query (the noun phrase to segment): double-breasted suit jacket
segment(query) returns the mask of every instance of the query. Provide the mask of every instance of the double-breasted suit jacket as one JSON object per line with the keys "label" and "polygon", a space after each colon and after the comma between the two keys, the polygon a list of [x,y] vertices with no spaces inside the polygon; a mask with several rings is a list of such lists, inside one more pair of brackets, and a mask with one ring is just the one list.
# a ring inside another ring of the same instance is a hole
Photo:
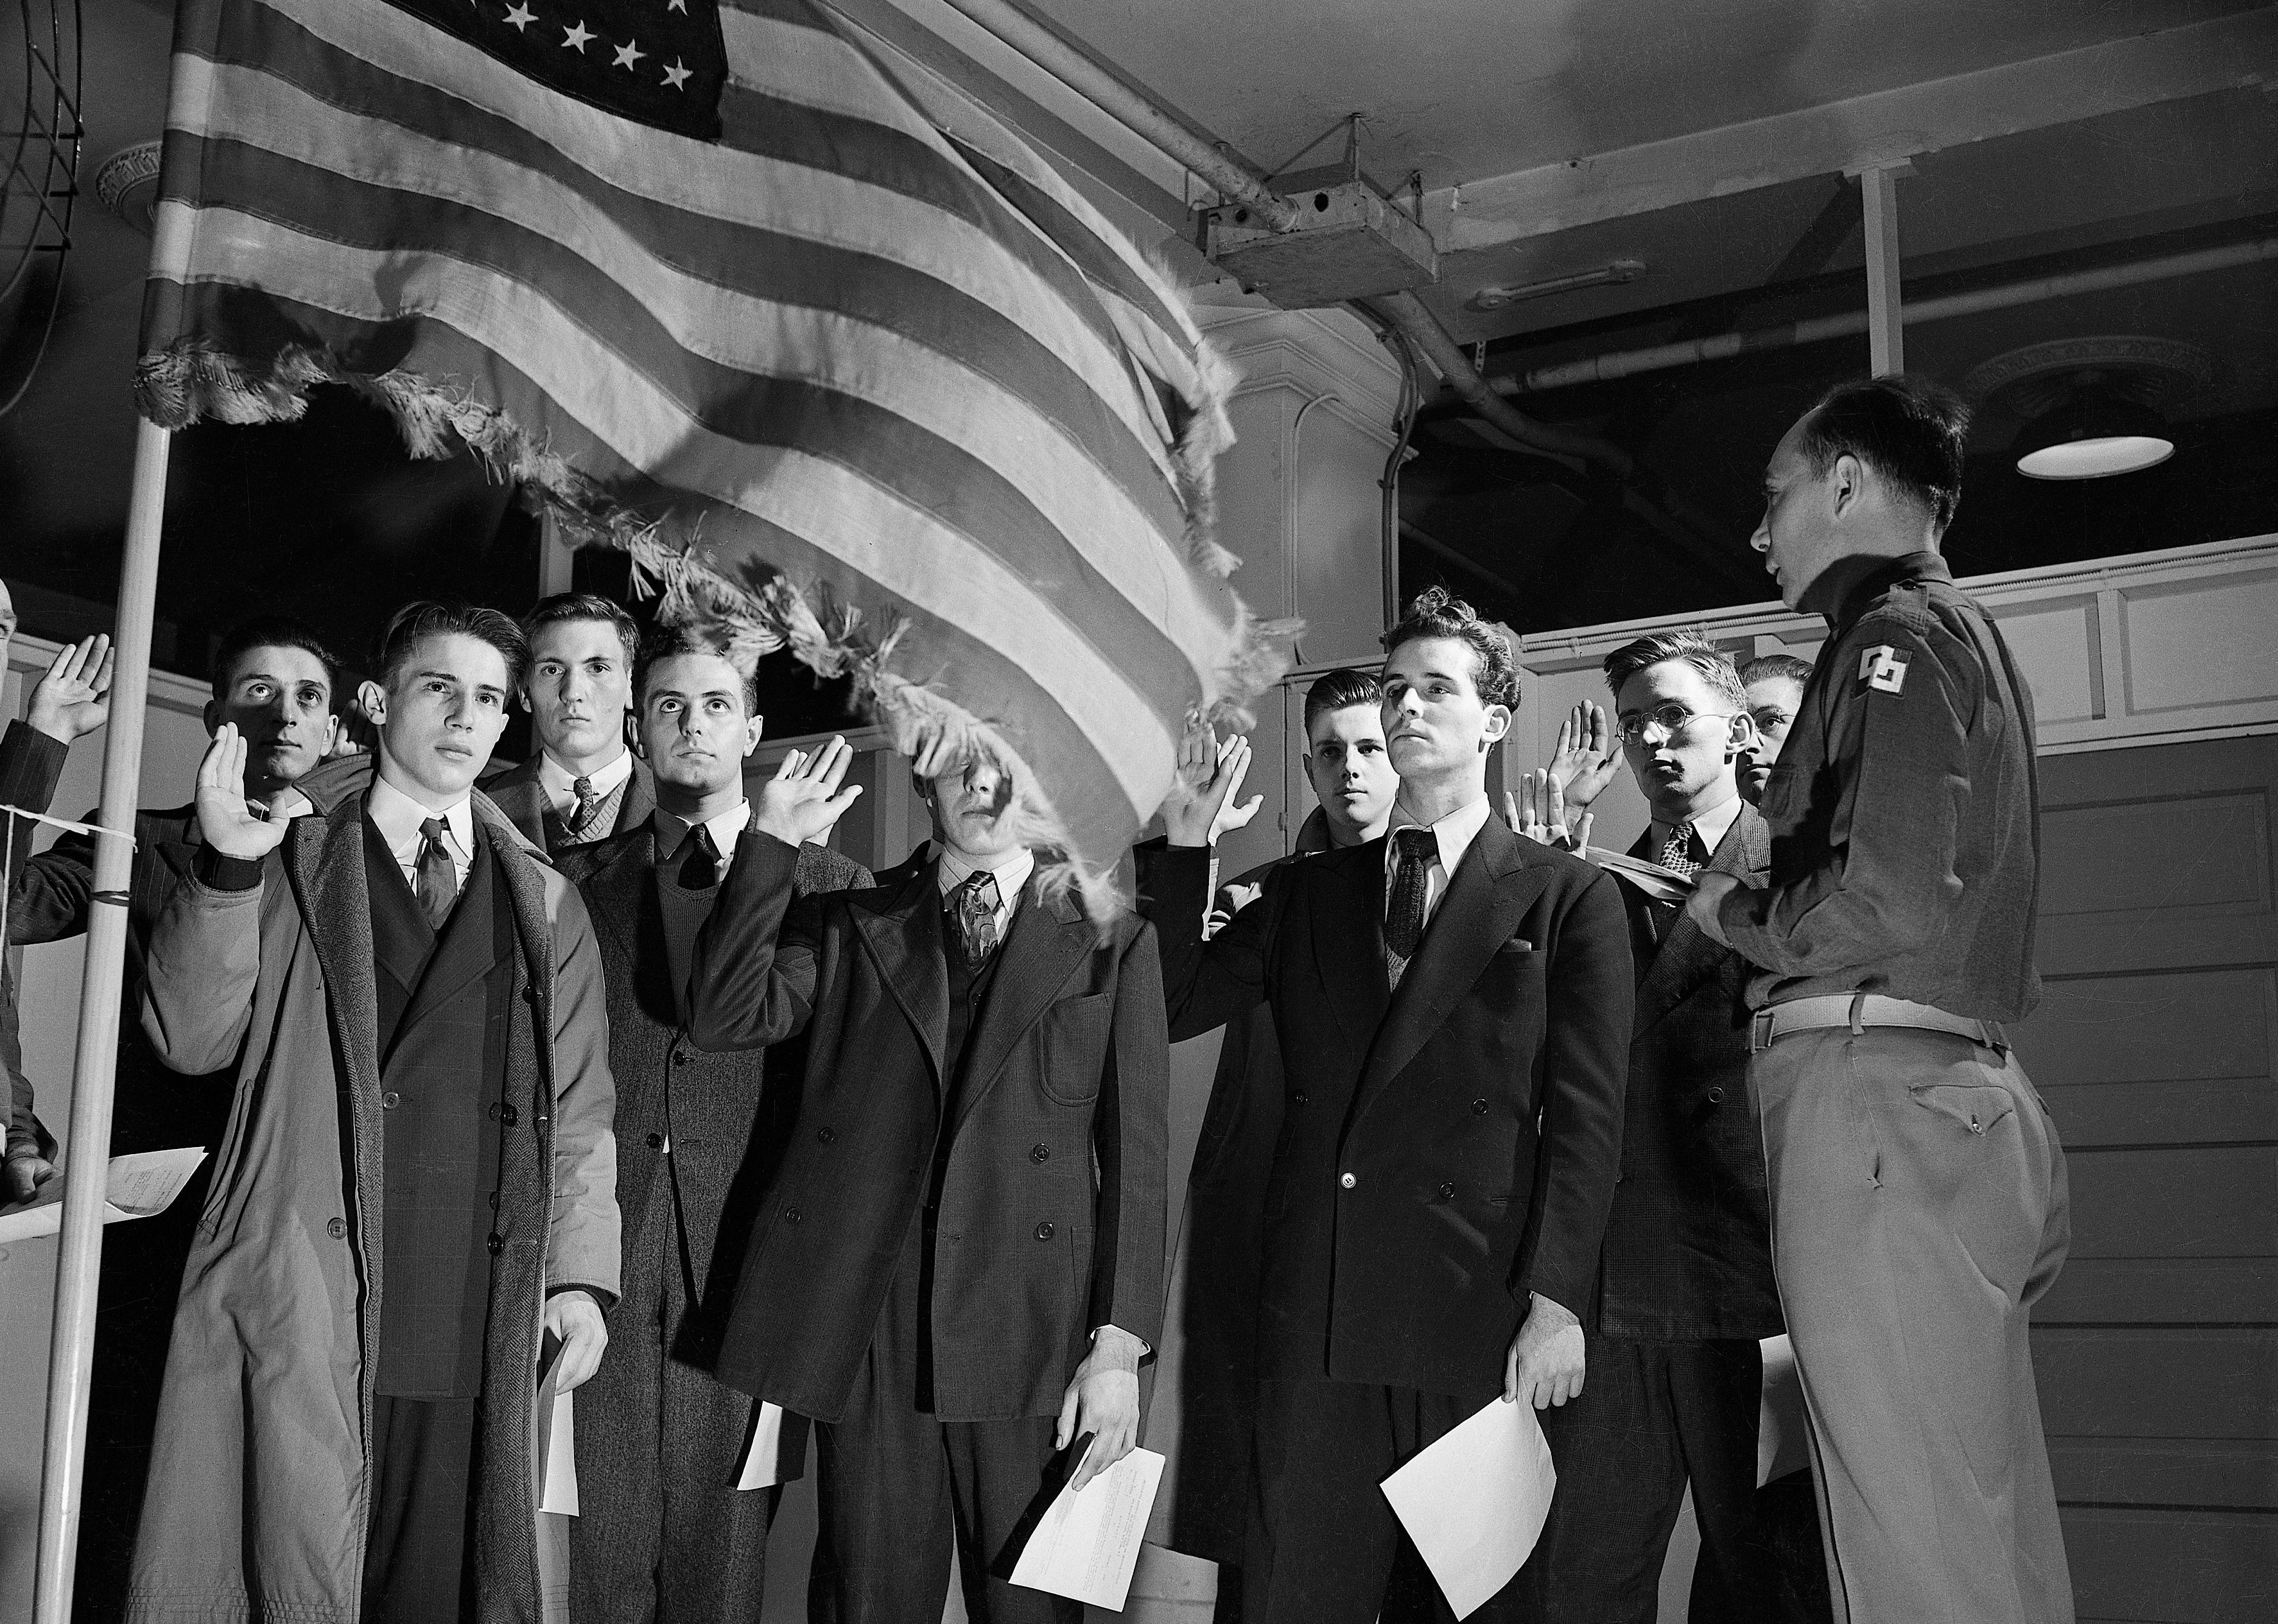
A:
{"label": "double-breasted suit jacket", "polygon": [[[1704,934],[1682,909],[1663,909],[1631,885],[1620,883],[1639,972],[1619,1184],[1606,1231],[1598,1318],[1600,1329],[1610,1334],[1652,1338],[1760,1338],[1778,1334],[1783,1326],[1770,1259],[1763,1155],[1748,1087],[1748,963]],[[1743,806],[1710,858],[1708,869],[1760,883],[1770,861],[1770,828],[1753,807]],[[1630,854],[1651,860],[1650,829]]]}
{"label": "double-breasted suit jacket", "polygon": [[1152,929],[1133,916],[1097,927],[1070,897],[1030,886],[998,952],[993,981],[957,1068],[947,1055],[948,970],[935,863],[904,867],[892,885],[791,902],[796,852],[756,833],[742,841],[696,951],[688,1029],[699,1046],[714,1050],[772,1044],[805,1029],[809,1049],[796,1120],[753,1237],[717,1371],[725,1382],[826,1422],[840,1418],[941,1157],[931,1297],[932,1413],[944,1422],[1056,1414],[1093,1330],[1110,1323],[1152,1344],[1160,1338],[1165,1243],[1167,1040]]}
{"label": "double-breasted suit jacket", "polygon": [[1330,851],[1272,871],[1263,896],[1204,942],[1209,854],[1201,849],[1153,848],[1142,855],[1146,910],[1158,924],[1173,1037],[1203,1033],[1263,1001],[1271,1006],[1280,1037],[1286,1109],[1266,1195],[1258,1374],[1382,1384],[1469,1397],[1499,1388],[1505,1354],[1535,1291],[1580,1314],[1586,1312],[1617,1170],[1633,986],[1625,923],[1612,881],[1593,866],[1517,836],[1490,818],[1458,865],[1395,993],[1384,956],[1385,840]]}

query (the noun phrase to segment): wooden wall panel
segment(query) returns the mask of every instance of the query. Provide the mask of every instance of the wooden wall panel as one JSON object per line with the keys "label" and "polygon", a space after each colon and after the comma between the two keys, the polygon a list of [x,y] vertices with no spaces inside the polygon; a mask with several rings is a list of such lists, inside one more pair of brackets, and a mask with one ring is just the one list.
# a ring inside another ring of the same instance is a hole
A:
{"label": "wooden wall panel", "polygon": [[2278,1611],[2278,1521],[2259,1513],[2218,1511],[2147,1512],[2121,1508],[2081,1507],[2065,1514],[2068,1552],[2081,1620],[2137,1620],[2159,1624],[2239,1624],[2268,1618]]}

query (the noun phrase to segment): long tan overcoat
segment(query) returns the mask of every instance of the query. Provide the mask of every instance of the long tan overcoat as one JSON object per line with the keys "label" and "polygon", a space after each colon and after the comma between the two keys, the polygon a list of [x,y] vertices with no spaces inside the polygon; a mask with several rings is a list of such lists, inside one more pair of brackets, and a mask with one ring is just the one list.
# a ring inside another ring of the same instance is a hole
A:
{"label": "long tan overcoat", "polygon": [[[369,1519],[371,1348],[383,1294],[381,1113],[373,953],[360,795],[297,820],[254,888],[230,892],[185,878],[153,930],[142,1023],[166,1063],[193,1075],[238,1064],[233,1108],[181,1289],[129,1596],[133,1624],[355,1624]],[[475,1552],[484,1624],[552,1624],[566,1616],[563,1520],[538,1513],[536,1388],[543,1299],[550,1286],[585,1285],[615,1297],[621,1267],[605,996],[596,942],[577,894],[479,790],[471,802],[516,918],[516,1017],[508,1047],[508,1100],[529,1103],[503,1131],[497,1256],[484,1361]]]}

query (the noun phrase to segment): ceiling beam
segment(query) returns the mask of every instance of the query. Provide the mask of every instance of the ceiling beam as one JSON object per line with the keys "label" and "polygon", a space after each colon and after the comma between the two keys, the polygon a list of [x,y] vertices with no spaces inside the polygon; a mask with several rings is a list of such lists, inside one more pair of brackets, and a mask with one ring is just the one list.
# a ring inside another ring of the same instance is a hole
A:
{"label": "ceiling beam", "polygon": [[2278,9],[2258,10],[1874,93],[1749,121],[1437,189],[1426,194],[1425,218],[1443,254],[1476,250],[1586,225],[1825,174],[1892,165],[1922,154],[2168,101],[2267,83],[2278,76]]}

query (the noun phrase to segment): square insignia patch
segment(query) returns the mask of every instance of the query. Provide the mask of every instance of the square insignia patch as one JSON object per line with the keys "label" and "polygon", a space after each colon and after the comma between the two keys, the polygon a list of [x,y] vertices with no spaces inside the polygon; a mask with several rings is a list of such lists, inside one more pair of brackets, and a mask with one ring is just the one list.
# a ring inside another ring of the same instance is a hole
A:
{"label": "square insignia patch", "polygon": [[1897,695],[1901,694],[1907,670],[1908,657],[1890,645],[1879,645],[1861,652],[1860,659],[1859,678],[1866,690]]}

